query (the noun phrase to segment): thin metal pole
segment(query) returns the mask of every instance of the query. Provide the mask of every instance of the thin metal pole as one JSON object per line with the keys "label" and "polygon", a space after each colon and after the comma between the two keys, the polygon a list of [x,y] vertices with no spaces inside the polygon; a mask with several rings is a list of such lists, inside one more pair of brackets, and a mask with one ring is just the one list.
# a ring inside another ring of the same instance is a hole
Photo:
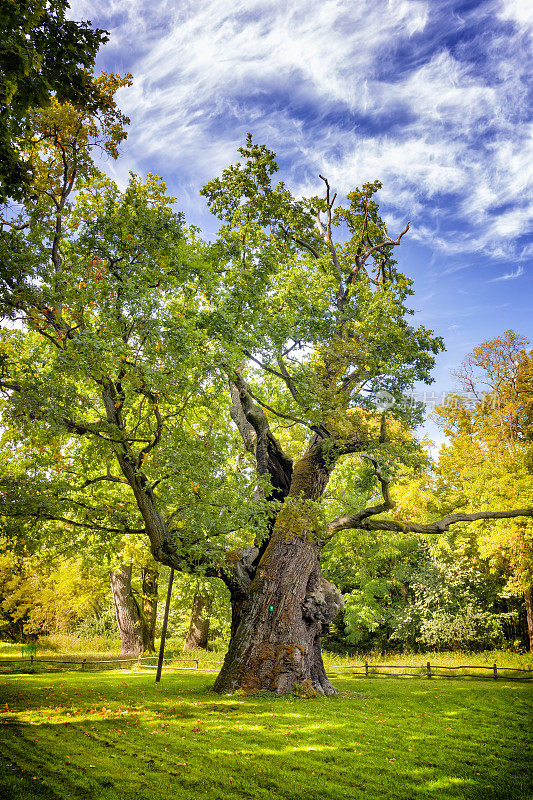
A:
{"label": "thin metal pole", "polygon": [[161,635],[158,664],[155,682],[158,683],[161,677],[162,668],[164,653],[165,642],[167,627],[169,612],[171,595],[174,573],[174,568],[171,566],[169,577],[165,609]]}

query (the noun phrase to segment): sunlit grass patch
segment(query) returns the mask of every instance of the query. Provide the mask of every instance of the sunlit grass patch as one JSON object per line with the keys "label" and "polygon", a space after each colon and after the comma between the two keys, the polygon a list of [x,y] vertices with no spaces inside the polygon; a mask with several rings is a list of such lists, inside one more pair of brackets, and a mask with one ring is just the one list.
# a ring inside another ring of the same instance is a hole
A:
{"label": "sunlit grass patch", "polygon": [[[36,643],[38,654],[55,655],[67,655],[94,656],[106,654],[120,654],[121,646],[120,640],[102,636],[82,637],[72,634],[56,634],[39,637]],[[6,657],[20,654],[22,645],[17,643],[1,642],[0,647],[0,657]]]}
{"label": "sunlit grass patch", "polygon": [[530,781],[530,754],[531,684],[395,681],[386,679],[344,678],[335,680],[342,694],[333,698],[258,697],[220,696],[211,692],[212,675],[188,673],[164,673],[162,685],[155,686],[153,673],[71,673],[2,676],[0,687],[0,727],[3,749],[0,783],[16,799],[84,797],[165,800],[176,798],[320,798],[416,798],[525,799],[533,788]]}

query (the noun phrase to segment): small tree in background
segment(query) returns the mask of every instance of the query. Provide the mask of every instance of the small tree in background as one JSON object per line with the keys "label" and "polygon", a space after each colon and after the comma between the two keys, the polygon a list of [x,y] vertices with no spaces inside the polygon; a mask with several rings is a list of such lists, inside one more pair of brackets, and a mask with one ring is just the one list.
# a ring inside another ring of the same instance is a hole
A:
{"label": "small tree in background", "polygon": [[[461,386],[475,398],[470,409],[458,401],[438,410],[438,417],[450,443],[442,448],[438,466],[440,509],[444,510],[453,508],[494,507],[510,502],[517,505],[530,503],[533,495],[533,435],[531,426],[533,402],[533,351],[526,351],[527,340],[512,331],[506,331],[501,337],[482,343],[468,355],[457,374]],[[524,598],[530,647],[533,648],[533,525],[529,519],[484,521],[468,528],[468,535],[475,535],[481,555],[490,561],[495,572],[505,576],[508,592]]]}

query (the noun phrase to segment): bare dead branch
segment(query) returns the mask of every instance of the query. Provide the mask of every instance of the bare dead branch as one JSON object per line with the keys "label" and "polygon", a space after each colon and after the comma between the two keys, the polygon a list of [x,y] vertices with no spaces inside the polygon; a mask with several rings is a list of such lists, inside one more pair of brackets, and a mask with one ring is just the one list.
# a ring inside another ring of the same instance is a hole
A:
{"label": "bare dead branch", "polygon": [[[374,281],[370,277],[365,267],[366,260],[374,253],[381,251],[388,247],[394,247],[400,245],[402,237],[406,234],[410,227],[410,222],[408,222],[405,228],[394,241],[390,236],[387,241],[364,250],[361,255],[357,255],[355,264],[348,276],[346,280],[346,287],[342,299],[345,302],[348,296],[348,288],[354,281],[360,271],[363,270],[372,283],[379,286],[379,280]],[[363,235],[361,238],[361,244],[362,244]]]}
{"label": "bare dead branch", "polygon": [[365,250],[362,259],[362,264],[364,264],[368,257],[374,253],[382,250],[387,247],[399,246],[401,241],[402,237],[406,234],[410,227],[410,221],[406,225],[406,226],[402,232],[398,236],[396,240],[391,239],[393,238],[388,237],[388,241],[374,246],[368,250]]}
{"label": "bare dead branch", "polygon": [[[331,224],[332,218],[331,211],[337,195],[335,193],[330,201],[330,188],[328,180],[320,174],[319,177],[325,182],[326,188],[326,227],[322,222],[318,211],[316,217],[322,237],[326,243],[330,252],[335,269],[340,280],[342,281],[342,270],[338,258],[335,246],[332,240],[331,229]],[[339,287],[337,295],[340,300],[342,287]]]}

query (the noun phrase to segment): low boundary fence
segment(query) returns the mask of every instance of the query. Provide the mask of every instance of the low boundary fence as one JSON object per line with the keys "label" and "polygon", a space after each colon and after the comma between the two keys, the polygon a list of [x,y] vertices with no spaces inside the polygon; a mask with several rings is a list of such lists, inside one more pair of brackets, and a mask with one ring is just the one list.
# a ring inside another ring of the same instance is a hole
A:
{"label": "low boundary fence", "polygon": [[[326,672],[332,676],[345,676],[358,675],[366,678],[379,677],[408,677],[428,679],[441,678],[486,678],[512,680],[532,680],[533,673],[529,664],[527,668],[512,668],[495,664],[489,665],[470,665],[450,666],[428,663],[419,666],[415,665],[369,664],[366,660],[363,664],[345,665],[325,665]],[[48,669],[70,667],[86,671],[105,665],[103,669],[129,668],[136,666],[142,669],[157,669],[157,656],[124,657],[118,656],[113,659],[98,660],[88,659],[71,660],[38,658],[32,654],[29,658],[5,659],[0,657],[0,667],[9,664],[16,665],[15,668],[35,668],[49,664]],[[163,664],[164,671],[187,671],[217,673],[223,662],[219,661],[199,659],[185,659],[173,656],[164,659]],[[473,675],[468,670],[476,670]]]}
{"label": "low boundary fence", "polygon": [[60,667],[65,666],[70,666],[76,669],[87,670],[98,665],[112,665],[107,667],[109,669],[115,669],[123,666],[129,668],[134,664],[139,663],[139,657],[126,657],[118,656],[112,659],[78,659],[68,660],[60,658],[42,658],[32,655],[29,657],[23,657],[15,659],[9,659],[0,657],[0,670],[4,664],[16,665],[25,668],[34,668],[43,665],[51,665],[52,670],[55,665]]}

